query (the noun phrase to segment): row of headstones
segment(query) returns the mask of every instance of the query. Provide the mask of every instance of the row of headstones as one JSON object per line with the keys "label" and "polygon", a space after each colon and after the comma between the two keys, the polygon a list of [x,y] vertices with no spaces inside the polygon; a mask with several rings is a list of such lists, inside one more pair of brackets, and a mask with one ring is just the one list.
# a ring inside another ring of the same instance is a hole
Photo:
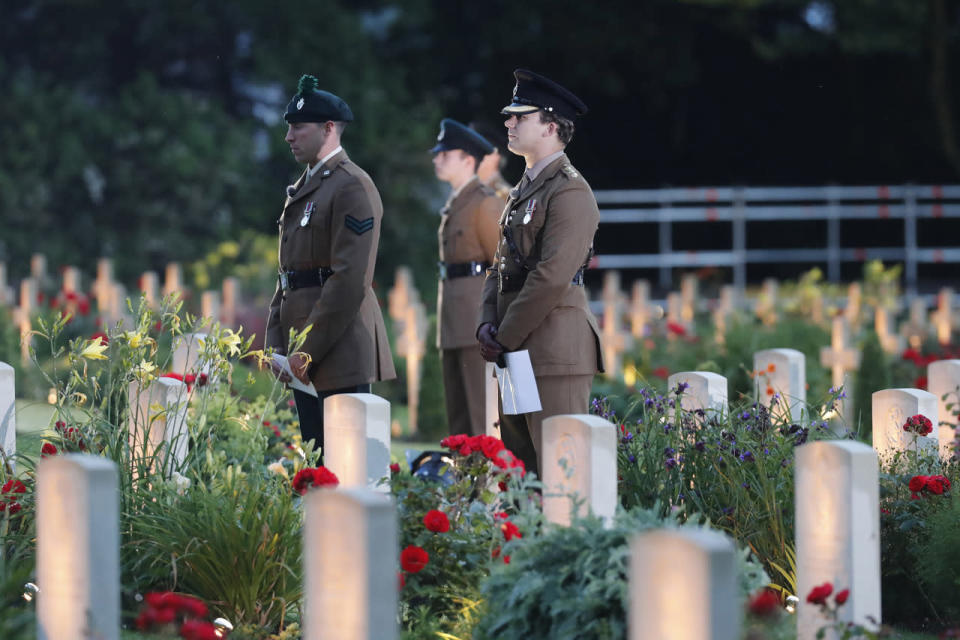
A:
{"label": "row of headstones", "polygon": [[[697,276],[689,273],[682,278],[680,292],[667,293],[665,310],[649,301],[649,283],[645,280],[634,281],[630,299],[622,291],[619,271],[607,271],[604,276],[602,299],[602,342],[609,376],[621,376],[622,355],[632,347],[635,341],[646,335],[653,320],[665,317],[668,326],[674,329],[667,334],[672,340],[681,332],[692,333],[694,316],[705,306],[699,297]],[[952,289],[944,288],[939,292],[936,310],[928,314],[926,301],[919,296],[910,303],[908,319],[901,326],[898,335],[889,316],[900,309],[894,305],[893,310],[880,306],[874,310],[874,328],[884,349],[891,354],[901,351],[905,343],[916,348],[930,335],[935,334],[940,344],[949,344],[957,323],[953,310],[954,295]],[[717,341],[722,342],[731,315],[744,305],[745,296],[732,285],[721,286],[719,298],[713,303],[712,317]],[[777,305],[778,285],[776,280],[766,279],[752,311],[766,324],[775,324],[777,320]],[[849,287],[843,314],[837,317],[846,320],[847,326],[859,331],[863,316],[862,291],[859,283],[851,283]],[[820,324],[824,323],[823,298],[818,295],[811,305],[811,321]],[[629,319],[629,330],[624,325],[624,318]]]}
{"label": "row of headstones", "polygon": [[[21,280],[17,299],[7,284],[6,267],[0,262],[0,306],[13,306],[13,319],[21,334],[22,360],[26,362],[29,356],[29,337],[31,329],[31,316],[39,309],[38,294],[44,289],[48,279],[45,256],[36,253],[31,260],[31,275]],[[114,280],[112,259],[102,258],[97,262],[97,276],[91,288],[97,302],[97,314],[109,325],[121,322],[132,325],[126,306],[128,297],[126,288]],[[222,284],[222,292],[211,290],[201,293],[201,316],[218,322],[229,327],[235,326],[239,301],[239,281],[233,277],[227,277]],[[161,291],[157,274],[151,271],[146,272],[139,278],[139,288],[149,306],[156,308],[163,296],[183,293],[180,264],[171,263],[166,266],[165,281]],[[81,293],[81,272],[76,267],[67,266],[62,269],[62,279],[59,291],[66,296]],[[68,298],[67,306],[74,305]]]}
{"label": "row of headstones", "polygon": [[[67,455],[40,461],[37,493],[37,581],[41,591],[38,604],[38,630],[41,638],[80,638],[85,631],[106,639],[119,637],[118,476],[113,462],[91,455]],[[363,474],[352,477],[341,469],[342,488],[310,491],[305,499],[304,556],[305,603],[304,638],[388,639],[397,637],[396,573],[398,550],[397,517],[392,499],[363,485]],[[879,508],[877,453],[865,445],[852,442],[814,442],[798,448],[796,464],[797,576],[800,593],[825,580],[852,591],[841,618],[865,624],[880,619]],[[668,637],[710,640],[739,638],[739,619],[735,545],[724,535],[711,531],[659,530],[636,536],[631,546],[629,627],[631,640],[661,640]],[[616,506],[615,426],[596,416],[555,416],[545,423],[545,458],[552,455],[558,464],[545,466],[544,513],[558,524],[569,524],[571,499],[563,494],[569,490],[589,499],[581,506],[609,519]],[[390,411],[385,401],[365,393],[329,398],[324,409],[335,411],[340,402],[350,406],[356,421],[377,422],[386,434]],[[814,607],[801,601],[798,613],[799,638],[810,640],[826,621]]]}

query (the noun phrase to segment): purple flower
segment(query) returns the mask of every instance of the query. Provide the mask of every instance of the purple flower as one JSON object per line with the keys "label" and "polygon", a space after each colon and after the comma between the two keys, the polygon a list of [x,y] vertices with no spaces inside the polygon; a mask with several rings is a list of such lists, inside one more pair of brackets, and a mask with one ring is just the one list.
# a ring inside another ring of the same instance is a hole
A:
{"label": "purple flower", "polygon": [[705,442],[703,441],[697,441],[694,446],[696,450],[700,452],[704,452],[705,450]]}
{"label": "purple flower", "polygon": [[672,449],[674,448],[667,446],[664,450],[664,455],[669,458],[673,458],[675,455],[675,449]]}
{"label": "purple flower", "polygon": [[739,456],[740,462],[754,462],[755,460],[754,455],[749,451],[745,451]]}
{"label": "purple flower", "polygon": [[670,470],[677,466],[677,461],[675,458],[671,457],[666,460],[664,464],[665,468],[668,470]]}
{"label": "purple flower", "polygon": [[636,459],[635,455],[631,454],[628,457],[629,462],[633,463],[637,460]]}
{"label": "purple flower", "polygon": [[685,382],[679,382],[675,391],[675,394],[679,396],[683,394],[685,390],[689,388],[689,384]]}

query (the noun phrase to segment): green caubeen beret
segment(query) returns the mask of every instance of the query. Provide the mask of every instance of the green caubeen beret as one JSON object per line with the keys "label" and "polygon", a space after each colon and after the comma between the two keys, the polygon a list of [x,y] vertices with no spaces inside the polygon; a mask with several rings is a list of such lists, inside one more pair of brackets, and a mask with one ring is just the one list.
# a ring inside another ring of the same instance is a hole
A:
{"label": "green caubeen beret", "polygon": [[297,93],[293,97],[287,107],[284,118],[288,123],[307,122],[315,122],[320,123],[328,121],[350,122],[354,119],[353,114],[348,104],[341,98],[331,93],[318,89],[318,80],[312,75],[302,75],[299,81]]}

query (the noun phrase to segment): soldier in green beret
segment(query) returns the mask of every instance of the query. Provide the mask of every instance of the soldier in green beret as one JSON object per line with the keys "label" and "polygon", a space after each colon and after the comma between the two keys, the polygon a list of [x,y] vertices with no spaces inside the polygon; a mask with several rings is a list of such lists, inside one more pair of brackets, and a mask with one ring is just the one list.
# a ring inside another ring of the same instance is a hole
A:
{"label": "soldier in green beret", "polygon": [[[287,187],[283,210],[279,220],[279,274],[277,288],[270,304],[264,346],[288,355],[291,370],[301,382],[314,384],[319,397],[293,390],[303,438],[323,449],[323,399],[334,394],[370,392],[370,383],[396,377],[381,311],[372,287],[383,213],[381,198],[370,176],[350,160],[339,142],[346,126],[354,117],[347,103],[334,94],[319,89],[316,77],[304,75],[283,116],[288,124],[286,140],[296,161],[307,166],[296,182]],[[290,329],[302,330],[311,327],[299,352],[287,354]],[[279,373],[284,382],[290,377]]]}
{"label": "soldier in green beret", "polygon": [[599,223],[599,210],[590,186],[565,155],[565,148],[572,138],[575,118],[587,112],[586,105],[570,91],[542,75],[518,68],[512,103],[504,108],[509,151],[525,158],[527,168],[520,183],[512,190],[500,222],[501,236],[494,264],[487,274],[477,335],[485,360],[496,362],[504,352],[528,349],[542,404],[542,411],[519,415],[500,414],[501,432],[504,444],[540,476],[538,453],[542,445],[543,420],[554,415],[588,413],[589,395],[594,374],[603,370],[598,328],[583,287],[583,274],[592,253],[593,239]]}

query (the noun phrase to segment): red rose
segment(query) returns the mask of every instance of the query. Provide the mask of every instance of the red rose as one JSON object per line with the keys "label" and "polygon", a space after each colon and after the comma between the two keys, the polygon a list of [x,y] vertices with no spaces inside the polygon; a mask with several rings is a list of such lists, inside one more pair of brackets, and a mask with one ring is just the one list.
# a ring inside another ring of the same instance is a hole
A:
{"label": "red rose", "polygon": [[323,487],[335,487],[339,485],[339,481],[336,475],[325,467],[322,466],[314,469],[314,486]]}
{"label": "red rose", "polygon": [[505,449],[502,440],[491,437],[485,436],[481,443],[481,450],[484,456],[493,461],[499,453]]}
{"label": "red rose", "polygon": [[908,486],[911,492],[918,492],[922,491],[925,487],[928,480],[928,476],[917,475],[911,478],[908,484]]}
{"label": "red rose", "polygon": [[390,463],[389,467],[391,474],[396,474],[400,473],[401,469],[399,463]]}
{"label": "red rose", "polygon": [[44,442],[41,448],[41,457],[46,458],[49,456],[54,456],[58,454],[56,446],[48,442]]}
{"label": "red rose", "polygon": [[837,605],[842,605],[848,600],[849,594],[849,589],[844,589],[836,594],[835,601]]}
{"label": "red rose", "polygon": [[502,558],[504,564],[510,564],[511,556],[507,555],[504,555]]}
{"label": "red rose", "polygon": [[500,527],[506,541],[508,541],[514,538],[522,538],[522,534],[520,532],[518,527],[513,523],[506,520]]}
{"label": "red rose", "polygon": [[9,479],[0,489],[0,493],[6,494],[25,493],[26,491],[26,486],[20,480],[14,479]]}
{"label": "red rose", "polygon": [[220,640],[221,637],[215,626],[210,622],[198,620],[188,620],[180,627],[180,636],[185,640]]}
{"label": "red rose", "polygon": [[685,327],[677,323],[667,321],[667,327],[668,333],[677,335],[678,336],[685,336],[687,332],[686,331]]}
{"label": "red rose", "polygon": [[827,582],[822,585],[814,587],[807,596],[807,602],[815,604],[822,605],[826,603],[826,599],[833,593],[833,587],[831,583]]}
{"label": "red rose", "polygon": [[927,435],[932,432],[933,427],[931,421],[926,417],[920,414],[918,414],[908,418],[903,426],[903,431],[911,432],[923,436]]}
{"label": "red rose", "polygon": [[297,472],[291,482],[291,485],[294,491],[301,495],[305,494],[308,489],[313,485],[313,477],[314,479],[313,469],[305,468]]}
{"label": "red rose", "polygon": [[753,595],[748,602],[748,610],[750,614],[759,617],[770,617],[776,615],[780,609],[780,598],[773,590],[764,588]]}
{"label": "red rose", "polygon": [[[11,501],[8,505],[7,510],[10,515],[14,515],[20,511],[22,507],[19,503],[15,501]],[[6,503],[0,503],[1,504],[6,507]]]}
{"label": "red rose", "polygon": [[495,559],[499,557],[501,552],[501,547],[497,546],[491,552],[491,559]]}
{"label": "red rose", "polygon": [[437,510],[429,510],[423,518],[424,526],[430,531],[436,533],[444,533],[450,530],[450,526],[449,519],[444,512]]}
{"label": "red rose", "polygon": [[652,375],[665,379],[666,379],[670,376],[669,369],[665,366],[660,366],[652,370]]}
{"label": "red rose", "polygon": [[203,387],[207,384],[209,379],[207,373],[200,373],[197,377],[197,387]]}
{"label": "red rose", "polygon": [[949,482],[944,476],[935,475],[927,478],[925,489],[936,495],[940,495],[950,487],[944,485],[944,481]]}
{"label": "red rose", "polygon": [[429,554],[422,548],[414,545],[410,545],[402,551],[400,556],[401,568],[408,573],[418,573],[429,563]]}
{"label": "red rose", "polygon": [[440,444],[444,447],[450,449],[457,449],[467,440],[467,436],[463,434],[456,434],[443,439]]}

